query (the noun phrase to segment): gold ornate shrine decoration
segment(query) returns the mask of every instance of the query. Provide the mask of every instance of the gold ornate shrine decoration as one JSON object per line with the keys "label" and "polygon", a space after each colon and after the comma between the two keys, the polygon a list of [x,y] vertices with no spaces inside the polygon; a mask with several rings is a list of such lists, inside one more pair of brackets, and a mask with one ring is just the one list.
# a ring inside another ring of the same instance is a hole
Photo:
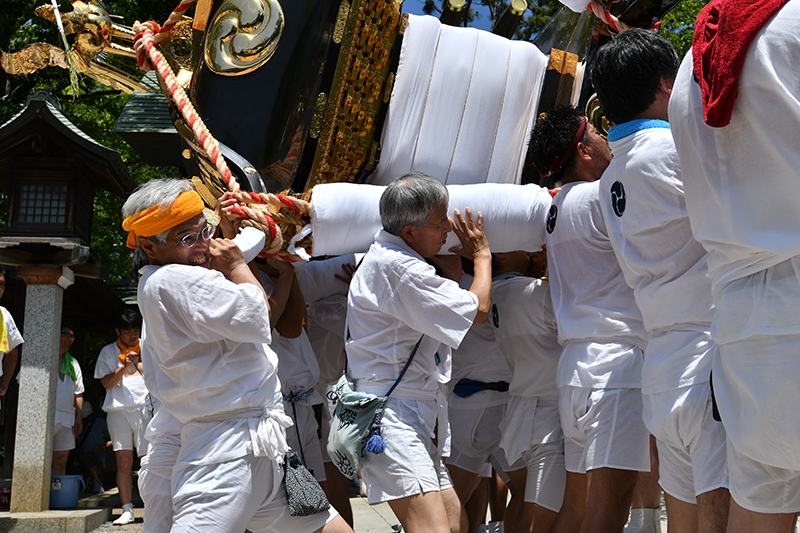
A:
{"label": "gold ornate shrine decoration", "polygon": [[216,15],[207,28],[205,43],[205,63],[210,70],[218,74],[228,76],[238,76],[254,71],[270,59],[281,41],[285,24],[284,13],[278,0],[227,0],[220,7]]}
{"label": "gold ornate shrine decoration", "polygon": [[306,195],[315,184],[350,181],[363,169],[372,169],[378,150],[377,140],[373,140],[381,107],[388,99],[386,92],[391,90],[390,75],[392,53],[402,18],[400,12],[401,3],[397,0],[353,0],[351,5],[332,86],[328,97],[314,161],[305,189]]}
{"label": "gold ornate shrine decoration", "polygon": [[600,133],[604,136],[608,135],[609,127],[608,121],[600,105],[596,93],[589,98],[585,107],[585,113],[590,123],[592,123],[598,131]]}
{"label": "gold ornate shrine decoration", "polygon": [[[71,0],[73,10],[68,12],[59,12],[65,34],[74,36],[73,43],[67,51],[46,43],[34,43],[15,53],[6,53],[0,50],[0,68],[10,74],[30,74],[50,66],[68,68],[68,53],[77,71],[88,76],[105,85],[130,93],[136,91],[147,92],[151,89],[139,82],[140,74],[137,69],[130,69],[124,63],[112,61],[113,56],[135,57],[135,52],[132,46],[134,35],[132,28],[114,23],[101,0]],[[52,5],[42,5],[33,10],[37,16],[55,23],[56,12]]]}
{"label": "gold ornate shrine decoration", "polygon": [[0,67],[8,73],[14,75],[31,74],[43,68],[50,66],[58,66],[64,69],[68,68],[66,53],[58,47],[45,43],[35,43],[16,53],[5,53],[0,49]]}

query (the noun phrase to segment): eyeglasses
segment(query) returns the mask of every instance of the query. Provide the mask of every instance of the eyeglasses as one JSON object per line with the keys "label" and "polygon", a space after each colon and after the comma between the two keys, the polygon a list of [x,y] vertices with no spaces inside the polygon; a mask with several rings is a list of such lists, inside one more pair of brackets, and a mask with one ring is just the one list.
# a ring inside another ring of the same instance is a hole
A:
{"label": "eyeglasses", "polygon": [[75,339],[75,335],[72,333],[68,333],[62,332],[61,335],[63,337],[73,340]]}
{"label": "eyeglasses", "polygon": [[202,237],[204,241],[209,241],[217,228],[212,224],[207,224],[205,228],[200,232],[188,234],[183,237],[179,240],[173,239],[167,239],[167,241],[179,243],[185,248],[191,248],[195,246],[200,237]]}

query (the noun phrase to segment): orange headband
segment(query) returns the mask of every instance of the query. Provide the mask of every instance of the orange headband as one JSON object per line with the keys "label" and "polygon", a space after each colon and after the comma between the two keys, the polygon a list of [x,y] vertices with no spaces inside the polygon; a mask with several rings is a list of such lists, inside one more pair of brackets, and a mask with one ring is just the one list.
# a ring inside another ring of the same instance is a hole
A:
{"label": "orange headband", "polygon": [[164,209],[158,204],[127,217],[123,222],[123,229],[129,232],[126,245],[130,248],[137,249],[137,236],[149,237],[163,232],[202,213],[204,206],[203,200],[195,190],[182,192],[169,207]]}

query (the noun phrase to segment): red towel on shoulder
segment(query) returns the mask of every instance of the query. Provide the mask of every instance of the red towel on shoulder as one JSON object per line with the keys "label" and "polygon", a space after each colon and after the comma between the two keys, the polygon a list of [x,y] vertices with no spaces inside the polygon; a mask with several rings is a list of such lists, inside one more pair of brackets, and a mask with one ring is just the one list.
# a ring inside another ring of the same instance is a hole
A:
{"label": "red towel on shoulder", "polygon": [[757,33],[766,23],[789,0],[712,0],[700,13],[696,21],[692,52],[695,77],[701,87],[705,122],[711,127],[725,127],[730,121],[737,94],[737,84],[750,43]]}

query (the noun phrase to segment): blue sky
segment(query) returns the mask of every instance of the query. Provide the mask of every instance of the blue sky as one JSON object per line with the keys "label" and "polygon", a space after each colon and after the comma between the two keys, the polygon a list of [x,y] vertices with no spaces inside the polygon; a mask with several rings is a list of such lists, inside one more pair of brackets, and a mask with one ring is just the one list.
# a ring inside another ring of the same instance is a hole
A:
{"label": "blue sky", "polygon": [[[473,22],[472,26],[479,29],[488,30],[490,29],[490,22],[488,9],[482,6],[477,4],[477,2],[473,2],[473,7],[481,16],[480,18],[476,17],[475,21]],[[423,15],[422,7],[424,6],[425,2],[424,0],[404,0],[402,8],[403,12],[412,14]],[[441,3],[437,2],[437,6]]]}

